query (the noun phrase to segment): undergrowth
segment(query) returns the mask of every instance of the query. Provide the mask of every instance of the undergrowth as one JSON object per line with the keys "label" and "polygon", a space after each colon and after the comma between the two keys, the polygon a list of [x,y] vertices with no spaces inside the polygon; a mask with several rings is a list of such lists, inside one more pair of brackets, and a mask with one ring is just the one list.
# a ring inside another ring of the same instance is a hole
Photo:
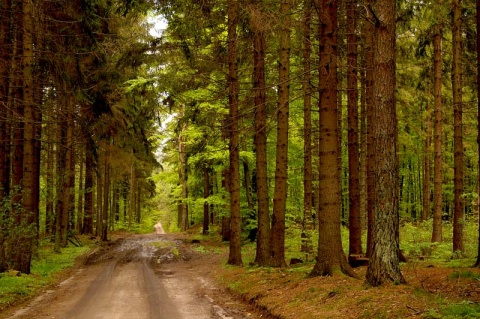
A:
{"label": "undergrowth", "polygon": [[[82,247],[78,247],[70,246],[63,248],[61,253],[53,253],[53,244],[48,240],[41,240],[37,252],[32,261],[31,274],[21,274],[16,271],[10,271],[0,274],[0,310],[19,302],[33,295],[37,294],[39,290],[55,282],[62,271],[73,266],[77,257],[84,254],[90,250],[90,246],[86,245]],[[82,240],[86,243],[88,240]]]}

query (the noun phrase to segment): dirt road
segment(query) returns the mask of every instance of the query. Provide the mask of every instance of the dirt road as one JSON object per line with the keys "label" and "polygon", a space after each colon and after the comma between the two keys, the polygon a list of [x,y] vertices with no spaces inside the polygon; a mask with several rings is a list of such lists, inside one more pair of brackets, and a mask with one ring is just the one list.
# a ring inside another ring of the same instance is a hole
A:
{"label": "dirt road", "polygon": [[164,235],[160,224],[155,234],[129,237],[115,241],[111,246],[97,250],[88,257],[84,266],[76,271],[74,275],[62,283],[55,289],[47,291],[28,305],[0,317],[13,319],[32,318],[98,319],[102,318],[115,319],[208,319],[212,318],[233,319],[256,318],[254,314],[244,305],[230,297],[225,291],[213,285],[209,271],[209,257],[191,250],[182,242],[169,235]]}

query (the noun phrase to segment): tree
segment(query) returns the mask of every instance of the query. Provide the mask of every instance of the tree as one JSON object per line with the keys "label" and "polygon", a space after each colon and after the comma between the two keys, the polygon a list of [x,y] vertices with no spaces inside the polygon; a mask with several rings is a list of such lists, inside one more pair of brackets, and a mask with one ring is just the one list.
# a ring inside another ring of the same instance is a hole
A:
{"label": "tree", "polygon": [[376,2],[371,11],[374,21],[374,38],[373,47],[374,51],[373,70],[374,83],[373,90],[374,101],[372,109],[373,121],[368,125],[372,125],[374,158],[374,199],[373,203],[374,219],[371,253],[367,270],[366,279],[371,286],[378,286],[390,281],[401,283],[405,282],[399,266],[399,195],[397,145],[397,122],[395,100],[395,22],[396,0]]}
{"label": "tree", "polygon": [[255,130],[254,137],[254,141],[256,164],[255,173],[257,196],[257,209],[258,221],[257,244],[256,256],[255,260],[259,265],[264,266],[269,265],[270,253],[270,221],[269,200],[267,168],[267,106],[265,76],[265,60],[266,38],[265,40],[266,27],[260,6],[262,2],[258,0],[252,0],[250,8],[250,23],[253,33],[253,80],[254,102],[255,107],[254,116],[254,124]]}
{"label": "tree", "polygon": [[304,165],[303,180],[304,194],[303,198],[304,204],[304,210],[302,224],[302,252],[308,253],[311,236],[306,230],[311,228],[313,212],[313,175],[312,152],[312,123],[311,96],[313,91],[311,82],[312,78],[311,71],[311,64],[310,62],[312,49],[311,38],[311,27],[313,0],[304,0],[303,25],[303,81],[302,86],[303,94],[304,116],[303,136],[304,144]]}
{"label": "tree", "polygon": [[359,150],[358,117],[358,90],[357,67],[357,47],[358,43],[356,33],[356,10],[357,0],[350,0],[347,4],[347,87],[348,109],[348,156],[349,178],[349,229],[350,233],[349,240],[349,255],[362,254],[361,235],[360,195],[359,180]]}
{"label": "tree", "polygon": [[229,255],[227,263],[231,265],[242,265],[241,248],[240,200],[240,183],[239,160],[239,150],[240,144],[238,128],[238,98],[239,90],[237,56],[237,34],[236,30],[238,22],[238,2],[234,0],[228,0],[228,61],[229,69],[228,74],[229,102],[229,117],[228,124],[230,135],[229,147],[230,155],[230,204],[231,230]]}
{"label": "tree", "polygon": [[443,202],[442,195],[442,123],[443,121],[442,106],[442,27],[440,10],[438,9],[441,5],[441,1],[438,2],[434,4],[437,11],[438,21],[435,27],[435,32],[433,41],[434,49],[433,74],[434,72],[434,179],[433,210],[433,219],[432,242],[442,242],[442,206]]}
{"label": "tree", "polygon": [[463,127],[462,114],[463,110],[462,103],[462,21],[462,4],[461,0],[452,0],[452,32],[453,50],[452,73],[452,83],[454,115],[454,203],[453,226],[453,254],[459,253],[463,255],[464,249],[464,222],[465,224],[464,200],[462,197],[464,189],[464,164]]}
{"label": "tree", "polygon": [[[373,236],[374,232],[373,227],[375,223],[374,207],[374,155],[373,132],[373,108],[374,98],[373,91],[375,80],[373,72],[374,68],[374,50],[373,46],[374,36],[374,27],[372,14],[371,10],[367,10],[367,19],[364,30],[365,34],[365,67],[366,71],[365,80],[366,123],[366,178],[366,195],[367,221],[367,244],[366,255],[369,259],[371,255],[373,242]],[[367,4],[371,6],[373,0],[367,0]]]}
{"label": "tree", "polygon": [[290,68],[290,38],[291,16],[291,2],[288,0],[282,0],[280,6],[280,17],[283,22],[281,25],[280,34],[279,71],[278,99],[277,108],[277,131],[276,154],[275,179],[275,186],[273,202],[273,209],[271,235],[271,265],[275,267],[281,267],[286,266],[285,261],[285,218],[287,191],[288,151],[289,108]]}
{"label": "tree", "polygon": [[38,229],[34,221],[38,220],[35,215],[38,211],[38,204],[36,196],[34,196],[37,183],[38,176],[35,172],[38,164],[36,156],[35,128],[34,81],[33,75],[34,49],[33,35],[34,31],[32,16],[33,4],[27,0],[22,1],[23,45],[22,49],[23,55],[22,61],[23,105],[24,126],[23,147],[23,165],[22,194],[23,208],[16,212],[20,214],[19,219],[22,230],[22,234],[18,241],[18,245],[15,252],[14,265],[15,269],[27,274],[30,274],[30,269],[32,254],[32,249],[35,244],[36,236]]}
{"label": "tree", "polygon": [[[480,166],[480,0],[476,0],[476,19],[477,41],[477,133],[478,155],[478,163]],[[477,259],[473,267],[480,267],[480,210],[478,211],[479,217],[478,221],[479,227],[478,234]],[[477,183],[480,183],[480,172],[478,172],[477,177]],[[478,188],[479,194],[477,199],[480,203],[480,188]]]}
{"label": "tree", "polygon": [[320,136],[319,141],[319,174],[320,178],[319,185],[319,210],[318,214],[319,226],[318,253],[317,261],[310,275],[315,276],[331,276],[338,268],[343,272],[351,276],[356,276],[348,263],[342,248],[340,228],[340,191],[338,163],[338,144],[337,77],[337,0],[319,0],[319,24],[318,31],[320,44],[319,51],[319,88],[320,92],[319,105],[320,114],[319,119]]}
{"label": "tree", "polygon": [[[425,114],[426,118],[425,133],[425,150],[423,170],[423,203],[421,219],[422,221],[426,221],[430,216],[430,202],[431,168],[431,159],[430,152],[431,138],[431,113],[429,99],[427,98],[426,102]],[[430,85],[428,90],[430,93]]]}

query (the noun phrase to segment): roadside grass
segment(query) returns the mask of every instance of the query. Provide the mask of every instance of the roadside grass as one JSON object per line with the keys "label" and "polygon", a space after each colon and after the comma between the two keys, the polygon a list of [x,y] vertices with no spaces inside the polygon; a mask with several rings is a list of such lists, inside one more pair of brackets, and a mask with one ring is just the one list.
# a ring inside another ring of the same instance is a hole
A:
{"label": "roadside grass", "polygon": [[15,271],[10,271],[0,274],[0,311],[29,298],[37,294],[41,290],[56,282],[64,271],[74,266],[76,259],[90,250],[93,245],[86,237],[81,239],[84,244],[84,247],[75,247],[71,245],[62,249],[62,253],[53,253],[53,244],[48,240],[41,240],[34,257],[32,261],[31,274],[27,275],[19,273]]}
{"label": "roadside grass", "polygon": [[[288,264],[293,257],[303,261],[283,269],[264,267],[259,267],[254,264],[256,245],[245,238],[242,247],[243,268],[225,265],[228,252],[228,242],[222,242],[219,235],[201,236],[201,228],[189,231],[188,236],[200,241],[203,248],[196,250],[203,253],[222,250],[224,254],[222,265],[218,265],[216,272],[219,282],[247,301],[267,311],[278,318],[304,319],[325,318],[445,318],[480,318],[480,268],[471,268],[476,259],[478,228],[476,222],[467,222],[465,229],[465,253],[461,255],[452,252],[452,225],[443,224],[443,242],[430,244],[431,230],[431,221],[422,223],[403,223],[400,233],[400,247],[409,261],[401,264],[402,271],[407,281],[406,285],[387,284],[381,287],[371,287],[364,282],[366,267],[354,268],[360,280],[348,277],[338,272],[333,277],[320,277],[310,278],[309,274],[314,266],[314,258],[316,254],[318,235],[312,232],[313,254],[307,255],[301,252],[301,229],[290,224],[286,231],[286,260]],[[346,252],[348,245],[348,229],[342,227],[342,240]]]}

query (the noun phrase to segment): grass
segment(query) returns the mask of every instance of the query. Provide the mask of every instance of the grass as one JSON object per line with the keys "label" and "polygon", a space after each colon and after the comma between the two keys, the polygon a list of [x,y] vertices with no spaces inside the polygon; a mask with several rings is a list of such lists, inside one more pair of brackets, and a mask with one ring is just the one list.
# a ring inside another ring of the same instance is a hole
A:
{"label": "grass", "polygon": [[441,310],[440,314],[443,316],[440,318],[480,318],[480,305],[472,303],[464,302],[454,304],[447,306]]}
{"label": "grass", "polygon": [[11,271],[0,274],[0,310],[24,300],[31,296],[36,295],[42,289],[56,282],[60,274],[65,270],[73,267],[77,258],[90,250],[90,246],[76,247],[70,246],[63,248],[61,253],[54,253],[52,244],[48,241],[41,240],[37,252],[32,261],[31,270],[31,274],[27,275],[23,274],[19,275],[17,272]]}

